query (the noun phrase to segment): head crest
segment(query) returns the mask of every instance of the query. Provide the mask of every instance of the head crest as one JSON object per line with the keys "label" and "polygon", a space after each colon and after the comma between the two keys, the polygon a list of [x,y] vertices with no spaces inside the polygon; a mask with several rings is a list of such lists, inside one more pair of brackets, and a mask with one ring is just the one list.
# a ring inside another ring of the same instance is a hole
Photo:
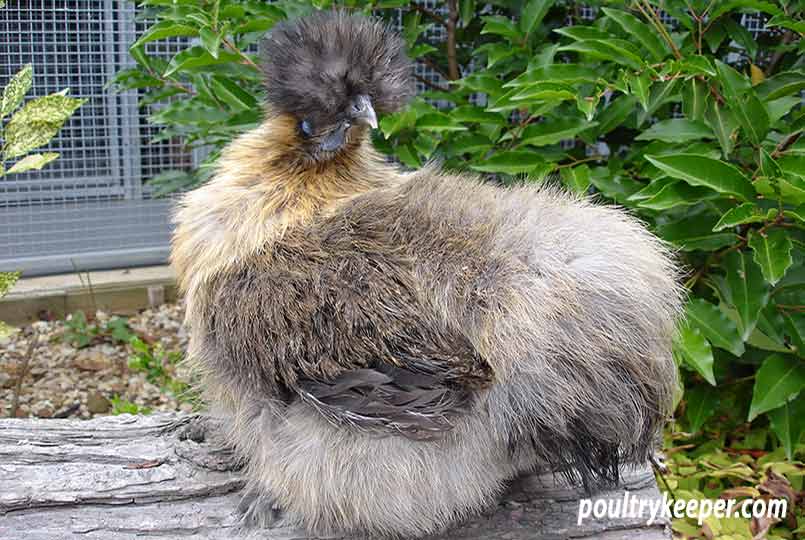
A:
{"label": "head crest", "polygon": [[309,16],[277,24],[264,39],[261,45],[268,102],[274,109],[294,115],[300,120],[306,119],[315,122],[327,121],[335,118],[345,110],[356,96],[367,95],[378,112],[393,112],[404,106],[413,94],[412,63],[406,55],[404,43],[401,38],[380,20],[338,11],[322,11]]}

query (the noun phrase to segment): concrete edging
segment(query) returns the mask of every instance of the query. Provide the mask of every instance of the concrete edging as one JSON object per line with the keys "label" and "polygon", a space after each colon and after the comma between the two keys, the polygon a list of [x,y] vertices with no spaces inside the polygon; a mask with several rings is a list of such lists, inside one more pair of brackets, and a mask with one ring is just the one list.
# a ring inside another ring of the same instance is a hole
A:
{"label": "concrete edging", "polygon": [[21,325],[43,318],[61,318],[78,310],[92,313],[95,308],[111,313],[127,313],[176,301],[175,275],[168,265],[103,271],[87,272],[28,278],[23,277],[5,298],[0,299],[0,320],[12,325]]}

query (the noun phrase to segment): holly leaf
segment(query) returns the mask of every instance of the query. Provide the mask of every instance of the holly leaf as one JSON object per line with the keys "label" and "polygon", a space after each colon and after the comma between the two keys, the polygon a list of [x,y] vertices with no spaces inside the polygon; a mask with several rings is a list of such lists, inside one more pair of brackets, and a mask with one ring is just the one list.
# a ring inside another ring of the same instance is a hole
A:
{"label": "holly leaf", "polygon": [[800,392],[805,386],[805,363],[795,357],[787,355],[773,354],[766,358],[756,373],[751,404],[747,421],[752,421],[759,415],[765,412],[773,410],[784,405],[798,396]]}
{"label": "holly leaf", "polygon": [[772,229],[762,233],[752,230],[749,234],[748,245],[754,252],[754,260],[760,267],[764,277],[770,284],[775,285],[784,275],[793,262],[791,254],[792,246],[791,240],[786,232],[780,229]]}

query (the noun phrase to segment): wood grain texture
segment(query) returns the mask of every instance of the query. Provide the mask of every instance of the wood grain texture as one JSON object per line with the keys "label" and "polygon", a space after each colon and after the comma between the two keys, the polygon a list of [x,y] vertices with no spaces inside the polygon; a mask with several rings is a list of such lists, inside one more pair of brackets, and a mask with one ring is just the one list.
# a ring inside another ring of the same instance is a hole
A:
{"label": "wood grain texture", "polygon": [[[186,431],[190,417],[170,414],[136,417],[127,415],[99,418],[89,421],[21,419],[0,420],[0,539],[13,540],[165,538],[307,540],[319,538],[288,528],[241,531],[235,511],[244,484],[237,471],[232,471],[231,455],[213,440],[198,443],[176,435]],[[576,523],[580,493],[549,476],[528,476],[515,481],[498,506],[437,538],[441,539],[557,540],[569,538],[611,540],[666,540],[671,538],[667,522],[646,526],[646,518],[587,520],[579,527]],[[598,494],[594,498],[621,499],[625,489],[641,499],[657,500],[660,496],[650,469],[625,471],[623,488]]]}

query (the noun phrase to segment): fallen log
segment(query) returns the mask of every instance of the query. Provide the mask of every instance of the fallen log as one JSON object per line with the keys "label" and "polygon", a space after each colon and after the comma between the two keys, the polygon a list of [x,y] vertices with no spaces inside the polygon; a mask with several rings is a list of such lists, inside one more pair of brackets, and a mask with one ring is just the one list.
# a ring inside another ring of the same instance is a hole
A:
{"label": "fallen log", "polygon": [[[114,540],[145,537],[219,539],[313,540],[317,538],[297,529],[282,528],[241,530],[236,511],[243,483],[230,454],[213,440],[201,441],[192,435],[193,418],[172,413],[147,416],[125,415],[84,420],[0,419],[0,539],[45,540],[75,538]],[[444,540],[480,539],[521,540],[595,539],[608,540],[670,540],[669,522],[662,520],[648,526],[648,515],[614,519],[589,517],[580,525],[576,523],[582,491],[562,485],[560,478],[533,475],[516,479],[496,507],[438,537]],[[622,488],[593,495],[591,499],[620,500],[627,489],[629,496],[656,503],[661,497],[649,467],[625,470]]]}

